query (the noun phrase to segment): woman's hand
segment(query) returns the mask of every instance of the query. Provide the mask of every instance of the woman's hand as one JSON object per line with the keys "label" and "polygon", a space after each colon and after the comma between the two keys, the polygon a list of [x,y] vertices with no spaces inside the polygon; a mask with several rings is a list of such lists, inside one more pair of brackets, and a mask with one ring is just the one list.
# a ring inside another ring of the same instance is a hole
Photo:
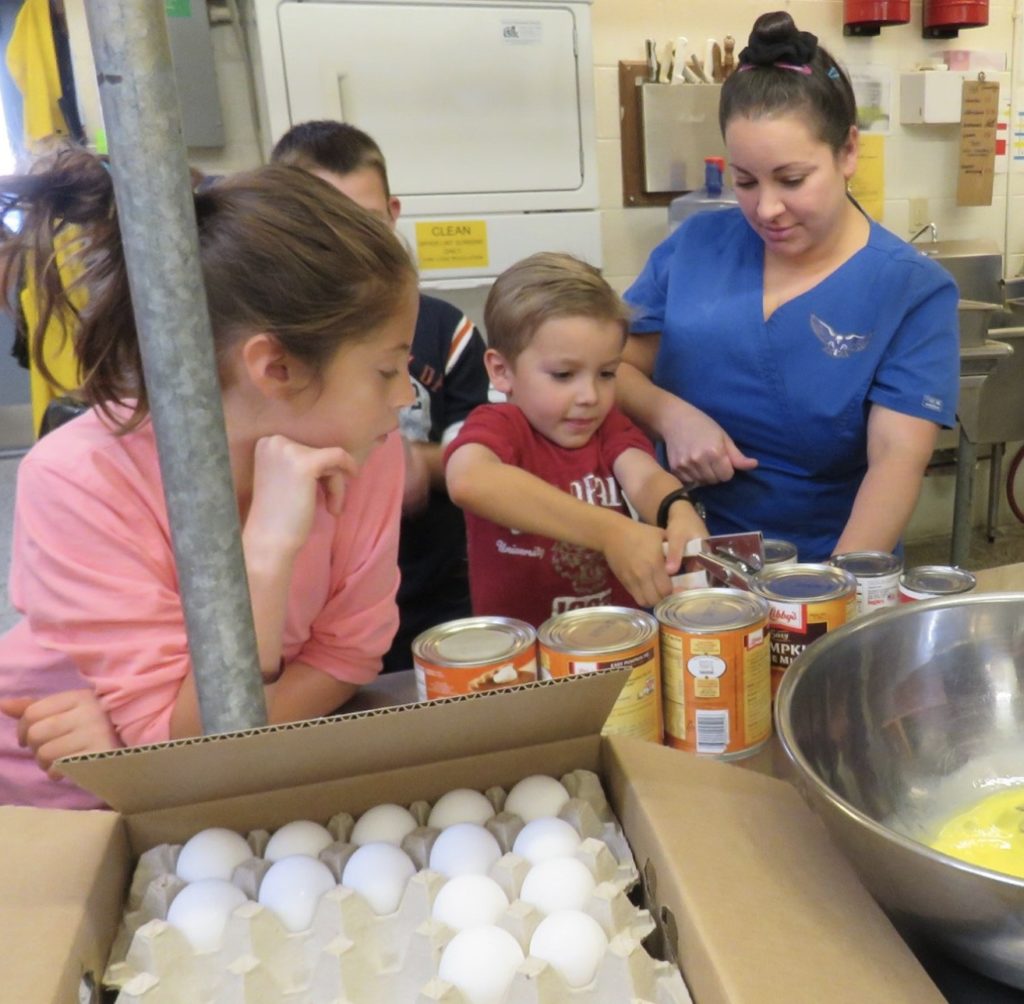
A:
{"label": "woman's hand", "polygon": [[334,515],[340,514],[344,498],[345,478],[358,474],[358,464],[343,448],[315,448],[306,446],[279,435],[259,439],[255,449],[252,498],[245,526],[245,534],[251,540],[258,540],[265,546],[293,555],[301,549],[309,535],[315,511],[318,488],[324,486],[328,511]]}
{"label": "woman's hand", "polygon": [[661,431],[664,437],[668,467],[686,486],[712,484],[730,480],[736,471],[749,470],[757,467],[757,460],[744,455],[720,425],[703,412],[677,399],[680,408],[678,416],[662,424]]}
{"label": "woman's hand", "polygon": [[40,766],[53,780],[63,776],[51,766],[59,757],[103,751],[120,747],[122,743],[92,689],[80,689],[55,694],[42,698],[9,698],[0,700],[0,712],[18,721],[17,731],[19,744],[31,750]]}

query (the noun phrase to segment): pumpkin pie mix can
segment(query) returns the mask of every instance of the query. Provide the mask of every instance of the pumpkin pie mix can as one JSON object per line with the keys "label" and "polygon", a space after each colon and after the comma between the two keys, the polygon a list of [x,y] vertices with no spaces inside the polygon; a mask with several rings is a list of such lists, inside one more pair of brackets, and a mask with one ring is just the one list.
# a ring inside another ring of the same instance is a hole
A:
{"label": "pumpkin pie mix can", "polygon": [[674,594],[657,605],[654,611],[660,626],[666,743],[676,748],[727,760],[751,755],[764,746],[771,734],[770,657],[767,602],[744,589],[705,588]]}
{"label": "pumpkin pie mix can", "polygon": [[419,700],[478,693],[531,682],[537,680],[536,632],[531,625],[516,619],[492,616],[479,616],[449,621],[431,628],[417,636],[411,645]]}
{"label": "pumpkin pie mix can", "polygon": [[769,609],[768,619],[771,647],[771,691],[773,700],[787,667],[815,640],[853,619],[857,611],[857,580],[850,572],[829,564],[798,563],[793,565],[767,567],[751,578],[752,591],[767,601]]}
{"label": "pumpkin pie mix can", "polygon": [[623,735],[659,743],[663,741],[663,722],[660,700],[660,664],[658,642],[658,623],[650,614],[636,609],[613,606],[600,606],[570,610],[554,616],[543,623],[537,631],[541,679],[550,679],[610,670],[630,669],[629,676],[602,730],[603,735]]}

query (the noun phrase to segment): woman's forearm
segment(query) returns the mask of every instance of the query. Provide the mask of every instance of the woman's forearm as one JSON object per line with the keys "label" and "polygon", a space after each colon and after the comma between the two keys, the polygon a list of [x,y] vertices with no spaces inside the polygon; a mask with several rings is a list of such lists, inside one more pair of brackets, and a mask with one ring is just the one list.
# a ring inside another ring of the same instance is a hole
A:
{"label": "woman's forearm", "polygon": [[924,473],[931,456],[938,430],[933,423],[873,405],[868,422],[868,469],[855,498],[850,516],[833,553],[869,550],[892,551],[900,541],[916,505]]}
{"label": "woman's forearm", "polygon": [[616,385],[617,403],[624,413],[656,439],[665,439],[673,425],[687,421],[688,414],[702,414],[698,410],[673,394],[655,385],[649,377],[630,363],[624,361],[617,370]]}

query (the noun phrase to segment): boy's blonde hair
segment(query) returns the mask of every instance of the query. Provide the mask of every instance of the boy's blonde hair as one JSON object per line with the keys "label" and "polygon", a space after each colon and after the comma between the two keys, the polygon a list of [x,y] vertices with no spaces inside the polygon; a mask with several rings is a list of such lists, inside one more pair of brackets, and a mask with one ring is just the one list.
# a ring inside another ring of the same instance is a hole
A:
{"label": "boy's blonde hair", "polygon": [[527,346],[539,327],[554,318],[581,317],[621,323],[624,340],[630,315],[628,307],[602,276],[598,269],[568,254],[541,251],[510,266],[494,282],[486,300],[484,316],[488,345],[512,363]]}

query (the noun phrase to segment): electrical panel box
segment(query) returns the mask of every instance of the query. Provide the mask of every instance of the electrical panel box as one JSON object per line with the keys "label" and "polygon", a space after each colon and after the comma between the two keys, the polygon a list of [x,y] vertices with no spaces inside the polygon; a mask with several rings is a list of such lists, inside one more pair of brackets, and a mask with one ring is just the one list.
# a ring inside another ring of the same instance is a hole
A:
{"label": "electrical panel box", "polygon": [[261,92],[261,117],[265,150],[291,126],[314,118],[346,121],[368,132],[380,145],[387,161],[392,192],[403,202],[399,229],[413,243],[424,279],[471,279],[495,275],[517,259],[536,250],[565,250],[600,265],[600,237],[589,0],[525,0],[515,3],[462,0],[250,0],[249,39]]}
{"label": "electrical panel box", "polygon": [[[165,5],[168,35],[185,143],[188,147],[205,148],[222,147],[226,140],[208,12],[205,3],[174,3],[168,0]],[[79,110],[89,143],[99,145],[104,132],[104,126],[95,66],[85,13],[86,0],[65,0],[64,7],[71,44],[72,65]]]}

